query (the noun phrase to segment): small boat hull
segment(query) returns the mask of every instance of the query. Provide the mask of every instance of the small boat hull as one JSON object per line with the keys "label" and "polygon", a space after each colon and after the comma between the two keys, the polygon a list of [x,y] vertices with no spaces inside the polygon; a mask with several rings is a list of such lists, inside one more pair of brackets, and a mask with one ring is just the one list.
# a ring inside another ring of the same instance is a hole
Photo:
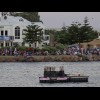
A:
{"label": "small boat hull", "polygon": [[69,82],[88,82],[88,76],[83,76],[77,77],[79,76],[76,77],[74,76],[69,78]]}
{"label": "small boat hull", "polygon": [[59,71],[55,71],[55,67],[45,67],[44,70],[44,76],[43,77],[39,77],[40,84],[41,83],[61,83],[74,82],[88,82],[88,76],[81,75],[80,73],[74,74],[65,74],[63,67],[62,68],[61,66]]}
{"label": "small boat hull", "polygon": [[39,77],[40,84],[41,83],[61,83],[74,82],[88,82],[88,76],[71,76],[69,77],[50,77],[52,78],[48,77],[44,78],[45,77]]}

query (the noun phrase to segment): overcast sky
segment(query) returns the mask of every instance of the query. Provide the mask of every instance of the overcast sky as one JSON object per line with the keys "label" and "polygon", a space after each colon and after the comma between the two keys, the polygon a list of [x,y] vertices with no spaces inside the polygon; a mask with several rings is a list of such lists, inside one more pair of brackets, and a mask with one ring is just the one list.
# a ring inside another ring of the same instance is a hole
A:
{"label": "overcast sky", "polygon": [[97,29],[100,29],[100,12],[39,12],[40,17],[41,19],[44,23],[47,28],[61,28],[63,25],[64,23],[67,27],[68,26],[74,21],[74,22],[77,21],[81,23],[82,23],[85,17],[87,16],[90,20],[90,25],[91,25]]}

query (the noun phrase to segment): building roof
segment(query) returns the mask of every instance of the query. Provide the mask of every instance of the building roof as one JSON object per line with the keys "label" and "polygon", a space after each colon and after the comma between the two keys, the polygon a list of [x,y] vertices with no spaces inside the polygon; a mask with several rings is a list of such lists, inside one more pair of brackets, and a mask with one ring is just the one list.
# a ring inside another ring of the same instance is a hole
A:
{"label": "building roof", "polygon": [[9,25],[13,25],[18,23],[26,25],[30,25],[32,23],[27,20],[21,17],[8,16],[7,15],[7,19],[4,19],[4,17],[1,17],[0,25],[4,26]]}
{"label": "building roof", "polygon": [[95,39],[92,41],[85,43],[81,43],[81,45],[84,45],[82,46],[87,47],[88,44],[95,46],[100,45],[100,39],[98,38],[96,39]]}
{"label": "building roof", "polygon": [[31,22],[21,17],[17,16],[18,17],[12,16],[7,16],[7,18],[5,20],[4,17],[1,17],[0,24],[0,26],[8,26],[18,24],[26,26],[31,25],[33,23],[36,25],[37,25],[43,28],[44,30],[46,28],[42,22],[35,22]]}
{"label": "building roof", "polygon": [[95,39],[92,41],[87,43],[89,44],[96,45],[96,44],[100,44],[100,39],[98,38],[96,39]]}

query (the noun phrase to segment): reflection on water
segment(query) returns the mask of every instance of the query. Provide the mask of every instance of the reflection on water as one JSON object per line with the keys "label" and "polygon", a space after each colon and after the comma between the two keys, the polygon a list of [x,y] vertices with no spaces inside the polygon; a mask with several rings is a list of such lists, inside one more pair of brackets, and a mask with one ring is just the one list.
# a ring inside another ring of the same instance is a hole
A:
{"label": "reflection on water", "polygon": [[[100,62],[40,62],[36,63],[36,62],[34,63],[0,63],[0,87],[100,87]],[[43,76],[43,72],[44,66],[56,66],[54,67],[64,66],[65,72],[66,73],[73,73],[73,74],[78,72],[79,73],[86,75],[90,76],[89,77],[89,82],[87,83],[65,83],[61,84],[63,83],[47,84],[39,83],[39,77],[42,76]]]}

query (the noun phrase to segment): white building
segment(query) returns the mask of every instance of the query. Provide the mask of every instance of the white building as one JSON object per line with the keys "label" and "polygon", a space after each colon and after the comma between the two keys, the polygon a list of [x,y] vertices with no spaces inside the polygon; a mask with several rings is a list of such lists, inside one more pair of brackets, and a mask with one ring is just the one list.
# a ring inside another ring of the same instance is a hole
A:
{"label": "white building", "polygon": [[[21,17],[17,17],[11,16],[7,15],[9,16],[2,16],[0,11],[0,47],[13,46],[16,44],[22,45],[23,41],[23,36],[24,38],[23,31],[25,28],[26,30],[26,26],[31,25],[32,25],[32,22],[29,21]],[[33,24],[40,26],[40,28],[43,28],[43,37],[44,39],[42,43],[40,45],[37,41],[37,43],[33,45],[31,45],[37,47],[42,48],[42,46],[46,44],[47,46],[50,42],[50,37],[49,35],[45,35],[45,31],[46,27],[44,26],[42,22],[36,22]],[[29,46],[30,45],[26,43],[25,46]]]}

